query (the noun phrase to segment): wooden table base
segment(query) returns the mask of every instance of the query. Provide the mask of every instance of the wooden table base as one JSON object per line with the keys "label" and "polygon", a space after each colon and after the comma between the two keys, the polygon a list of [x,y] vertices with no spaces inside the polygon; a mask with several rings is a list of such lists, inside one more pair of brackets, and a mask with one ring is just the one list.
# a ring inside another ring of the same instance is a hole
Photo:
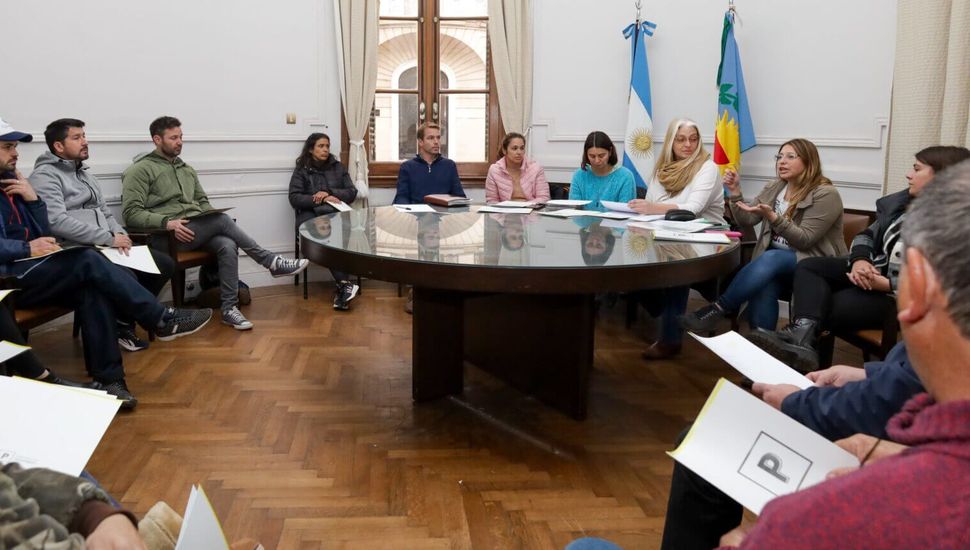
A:
{"label": "wooden table base", "polygon": [[578,420],[586,418],[589,373],[592,367],[594,338],[594,311],[592,295],[483,294],[422,288],[414,288],[412,379],[413,397],[417,402],[462,393],[464,360]]}

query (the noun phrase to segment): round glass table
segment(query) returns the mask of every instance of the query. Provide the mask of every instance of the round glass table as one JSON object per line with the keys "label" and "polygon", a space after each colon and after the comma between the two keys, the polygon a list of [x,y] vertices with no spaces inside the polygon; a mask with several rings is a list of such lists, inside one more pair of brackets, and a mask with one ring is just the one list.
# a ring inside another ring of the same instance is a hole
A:
{"label": "round glass table", "polygon": [[578,419],[585,418],[589,375],[593,361],[595,293],[684,286],[729,273],[739,264],[739,244],[701,244],[654,240],[648,231],[595,217],[559,218],[540,214],[482,213],[474,206],[455,209],[436,208],[435,212],[407,212],[388,205],[320,216],[299,226],[301,250],[314,263],[364,277],[414,285],[412,368],[412,397],[419,402],[462,392],[465,360]]}

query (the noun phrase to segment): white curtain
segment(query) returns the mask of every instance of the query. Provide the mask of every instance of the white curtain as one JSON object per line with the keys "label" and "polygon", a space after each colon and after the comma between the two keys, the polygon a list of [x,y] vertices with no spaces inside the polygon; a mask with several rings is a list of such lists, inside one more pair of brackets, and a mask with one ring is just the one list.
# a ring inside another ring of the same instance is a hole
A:
{"label": "white curtain", "polygon": [[896,57],[894,70],[891,118],[884,190],[888,193],[906,188],[905,174],[912,162],[913,155],[921,149],[933,145],[957,145],[970,146],[970,44],[970,0],[946,0],[929,2],[922,0],[898,0]]}
{"label": "white curtain", "polygon": [[501,115],[506,131],[526,134],[531,124],[532,93],[533,89],[533,51],[531,14],[532,8],[532,0],[489,0],[488,5],[489,22],[488,27],[490,39],[492,63],[496,82]]}
{"label": "white curtain", "polygon": [[363,201],[368,197],[367,158],[363,140],[368,127],[375,94],[377,70],[378,28],[378,0],[333,0],[337,40],[339,81],[346,128],[350,141],[348,171],[358,190],[358,200]]}

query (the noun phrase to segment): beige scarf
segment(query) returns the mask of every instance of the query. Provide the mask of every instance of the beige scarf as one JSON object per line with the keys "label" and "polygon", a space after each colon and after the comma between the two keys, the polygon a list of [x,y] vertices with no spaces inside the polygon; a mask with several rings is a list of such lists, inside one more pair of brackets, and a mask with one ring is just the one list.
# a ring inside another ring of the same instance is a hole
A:
{"label": "beige scarf", "polygon": [[710,157],[710,153],[704,152],[704,154],[699,155],[666,164],[665,166],[659,168],[656,172],[657,179],[664,188],[668,195],[674,196],[680,193],[694,178],[700,170],[702,166]]}

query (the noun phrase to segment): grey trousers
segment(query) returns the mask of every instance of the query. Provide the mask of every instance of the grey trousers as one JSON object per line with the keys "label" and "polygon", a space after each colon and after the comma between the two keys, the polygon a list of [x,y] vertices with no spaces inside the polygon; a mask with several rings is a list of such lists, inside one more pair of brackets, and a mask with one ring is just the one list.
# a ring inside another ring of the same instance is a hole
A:
{"label": "grey trousers", "polygon": [[212,252],[217,255],[220,286],[221,309],[224,311],[238,305],[238,249],[242,249],[251,258],[264,267],[269,268],[277,255],[260,246],[250,237],[226,214],[218,213],[188,221],[187,227],[196,234],[191,242],[178,244],[180,250],[190,251],[200,249]]}

